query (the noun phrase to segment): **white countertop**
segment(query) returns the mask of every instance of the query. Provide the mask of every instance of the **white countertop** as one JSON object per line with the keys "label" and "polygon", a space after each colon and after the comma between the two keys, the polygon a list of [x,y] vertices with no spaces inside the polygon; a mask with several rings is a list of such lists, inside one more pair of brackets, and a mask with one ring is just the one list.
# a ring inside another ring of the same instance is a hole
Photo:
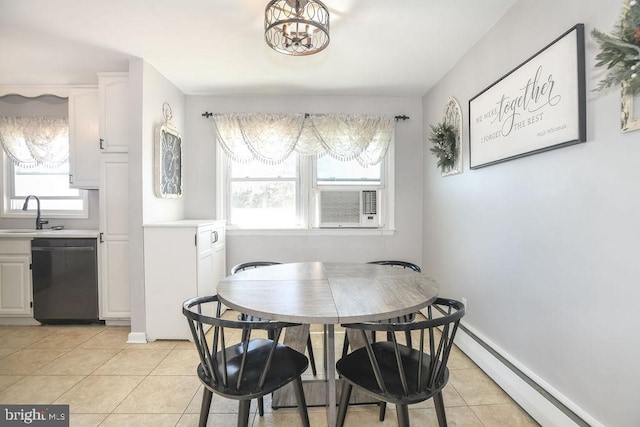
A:
{"label": "white countertop", "polygon": [[41,230],[29,229],[0,229],[0,238],[26,238],[30,239],[33,238],[97,238],[100,234],[99,230],[89,229],[65,229],[59,230],[45,229]]}

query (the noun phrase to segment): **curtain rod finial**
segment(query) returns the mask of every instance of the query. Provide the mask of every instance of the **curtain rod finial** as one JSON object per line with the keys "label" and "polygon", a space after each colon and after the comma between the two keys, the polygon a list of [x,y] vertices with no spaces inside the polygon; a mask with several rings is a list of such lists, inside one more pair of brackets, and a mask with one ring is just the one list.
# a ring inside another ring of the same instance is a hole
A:
{"label": "curtain rod finial", "polygon": [[212,114],[214,113],[207,112],[209,111],[204,111],[206,112],[202,114],[203,117],[208,118],[214,115]]}
{"label": "curtain rod finial", "polygon": [[410,119],[410,117],[405,115],[398,115],[394,117],[396,121],[403,120],[403,121],[406,120]]}

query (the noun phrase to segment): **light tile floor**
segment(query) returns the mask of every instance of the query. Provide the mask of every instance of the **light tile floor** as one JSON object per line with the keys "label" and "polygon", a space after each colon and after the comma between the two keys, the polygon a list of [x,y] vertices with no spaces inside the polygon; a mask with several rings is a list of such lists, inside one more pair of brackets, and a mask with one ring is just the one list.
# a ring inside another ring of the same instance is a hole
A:
{"label": "light tile floor", "polygon": [[[158,341],[146,344],[126,344],[129,327],[86,326],[0,326],[0,404],[70,404],[70,426],[197,426],[202,388],[195,373],[198,357],[193,343],[186,341]],[[455,349],[449,364],[451,375],[443,397],[450,426],[537,426],[536,422],[459,350]],[[378,422],[378,406],[350,406],[345,426],[397,426],[395,410],[390,405],[384,422]],[[299,415],[295,409],[270,409],[270,400],[265,398],[265,417],[259,417],[253,401],[250,425],[257,427],[300,425]],[[216,427],[236,426],[237,402],[214,395],[208,425]],[[413,426],[438,426],[432,401],[411,406],[410,417]],[[312,326],[312,339],[319,370],[322,351],[321,327]],[[312,427],[327,425],[325,411],[321,408],[308,408]],[[339,330],[336,334],[336,352],[339,358],[344,334]],[[309,368],[304,377],[313,377]]]}

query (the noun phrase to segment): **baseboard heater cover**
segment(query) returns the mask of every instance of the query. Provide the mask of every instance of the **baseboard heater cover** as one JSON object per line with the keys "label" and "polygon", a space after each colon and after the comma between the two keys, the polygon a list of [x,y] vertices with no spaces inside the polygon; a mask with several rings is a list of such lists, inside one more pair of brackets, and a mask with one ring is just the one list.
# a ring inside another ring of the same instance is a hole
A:
{"label": "baseboard heater cover", "polygon": [[510,361],[498,347],[467,324],[461,323],[455,342],[459,349],[471,359],[532,417],[543,426],[563,427],[568,426],[593,427],[604,427],[604,425],[591,416],[582,409],[548,385],[541,385],[541,380],[536,381]]}

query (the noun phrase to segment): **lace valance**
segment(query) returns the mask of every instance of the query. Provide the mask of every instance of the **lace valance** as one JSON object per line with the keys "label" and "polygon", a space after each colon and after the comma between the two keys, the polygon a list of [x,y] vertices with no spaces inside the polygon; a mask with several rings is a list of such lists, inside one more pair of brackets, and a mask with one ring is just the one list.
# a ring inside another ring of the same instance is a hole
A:
{"label": "lace valance", "polygon": [[320,156],[327,155],[342,161],[356,160],[363,166],[377,165],[385,156],[395,129],[395,121],[393,116],[378,116],[335,114],[273,114],[251,113],[232,113],[230,114],[214,114],[213,119],[217,141],[229,157],[236,162],[246,162],[257,160],[269,164],[277,164],[285,160],[293,152],[308,156]]}
{"label": "lace valance", "polygon": [[47,117],[10,117],[0,116],[0,144],[11,161],[22,167],[33,167],[42,165],[50,167],[58,166],[68,161],[69,153],[69,127],[67,118]]}

